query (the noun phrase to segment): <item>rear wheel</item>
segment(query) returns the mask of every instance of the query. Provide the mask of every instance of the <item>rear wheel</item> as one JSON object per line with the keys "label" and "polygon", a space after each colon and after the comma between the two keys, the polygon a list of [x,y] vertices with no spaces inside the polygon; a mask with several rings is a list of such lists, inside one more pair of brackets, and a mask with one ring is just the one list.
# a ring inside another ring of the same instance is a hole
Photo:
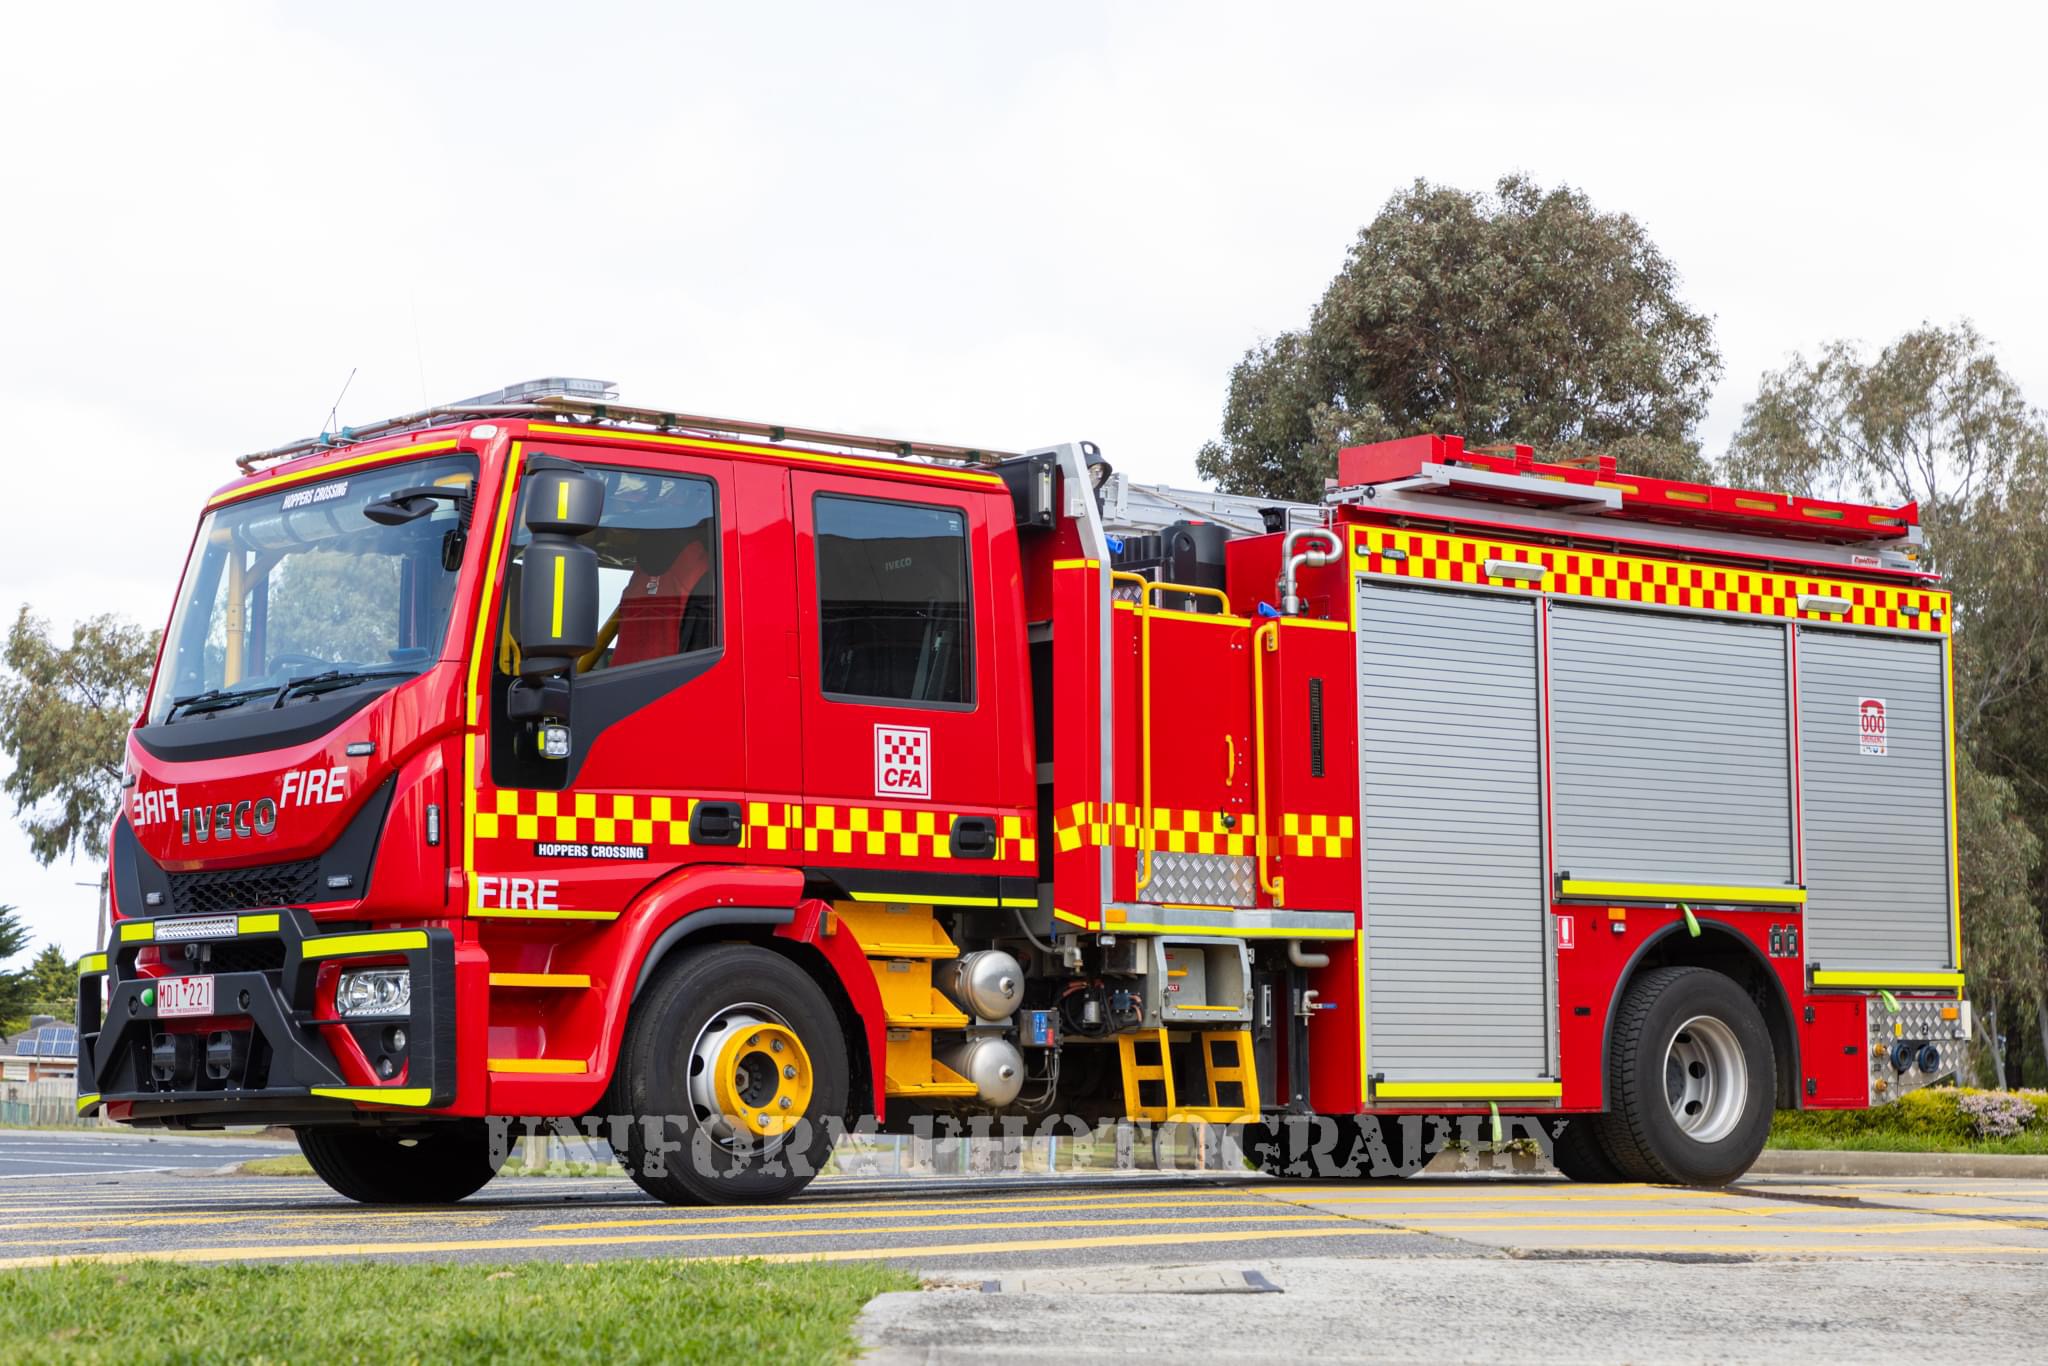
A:
{"label": "rear wheel", "polygon": [[418,1132],[355,1126],[307,1126],[294,1130],[302,1152],[317,1175],[339,1194],[365,1204],[436,1204],[457,1202],[480,1189],[496,1175],[487,1126],[481,1121],[445,1121]]}
{"label": "rear wheel", "polygon": [[1649,972],[1631,986],[1617,1015],[1609,1060],[1609,1111],[1597,1125],[1602,1147],[1622,1174],[1636,1180],[1689,1185],[1724,1185],[1742,1176],[1761,1151],[1768,1134],[1776,1090],[1775,1062],[1769,1035],[1758,1007],[1731,978],[1699,967],[1672,967]]}
{"label": "rear wheel", "polygon": [[627,1174],[650,1195],[672,1204],[759,1203],[787,1199],[806,1187],[829,1156],[833,1136],[824,1121],[845,1115],[849,1082],[846,1046],[839,1021],[824,993],[799,967],[771,951],[747,945],[723,945],[691,953],[665,970],[633,1009],[613,1091],[614,1108],[628,1117],[625,1142],[616,1149]]}

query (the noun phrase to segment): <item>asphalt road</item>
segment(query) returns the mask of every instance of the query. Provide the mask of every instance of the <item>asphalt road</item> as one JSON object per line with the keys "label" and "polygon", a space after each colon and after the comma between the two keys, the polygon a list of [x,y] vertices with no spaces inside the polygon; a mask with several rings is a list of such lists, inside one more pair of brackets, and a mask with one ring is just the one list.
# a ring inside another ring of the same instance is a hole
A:
{"label": "asphalt road", "polygon": [[1686,1360],[1775,1357],[1845,1360],[1906,1353],[1994,1361],[2032,1357],[2048,1266],[2048,1179],[1884,1179],[1754,1176],[1727,1190],[1575,1185],[1551,1177],[1461,1176],[1367,1183],[1289,1183],[1253,1176],[1148,1175],[820,1180],[798,1201],[772,1208],[673,1209],[649,1201],[624,1180],[506,1177],[458,1206],[414,1210],[351,1206],[311,1179],[218,1175],[220,1164],[280,1146],[239,1140],[0,1134],[0,1269],[153,1257],[195,1262],[376,1258],[481,1262],[645,1257],[884,1260],[913,1268],[941,1291],[879,1298],[861,1323],[879,1363],[1170,1356],[1177,1361],[1265,1359]]}
{"label": "asphalt road", "polygon": [[627,1256],[883,1259],[977,1276],[992,1270],[1284,1256],[1348,1257],[1964,1258],[2048,1266],[2048,1181],[1947,1178],[1920,1181],[1762,1176],[1721,1191],[1639,1186],[1583,1186],[1548,1177],[1459,1176],[1387,1182],[1280,1182],[1261,1177],[1144,1174],[958,1178],[824,1178],[787,1206],[673,1209],[650,1201],[623,1179],[504,1177],[459,1206],[401,1209],[354,1206],[311,1179],[216,1174],[221,1164],[292,1148],[244,1140],[1,1134],[0,1268],[75,1256],[112,1260],[151,1255],[192,1261],[350,1257],[468,1260]]}
{"label": "asphalt road", "polygon": [[[0,1131],[0,1180],[8,1183],[62,1179],[68,1182],[103,1177],[199,1169],[207,1170],[252,1159],[296,1153],[295,1143],[232,1137],[182,1137],[123,1130],[84,1130],[75,1131]],[[12,1199],[10,1187],[0,1187],[0,1199]]]}

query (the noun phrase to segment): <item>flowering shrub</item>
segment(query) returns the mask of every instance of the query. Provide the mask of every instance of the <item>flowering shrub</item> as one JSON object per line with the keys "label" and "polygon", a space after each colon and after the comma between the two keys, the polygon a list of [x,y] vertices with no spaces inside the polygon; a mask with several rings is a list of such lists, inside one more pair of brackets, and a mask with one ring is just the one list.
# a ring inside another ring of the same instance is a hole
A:
{"label": "flowering shrub", "polygon": [[1809,1110],[1777,1114],[1774,1133],[1817,1140],[1864,1135],[1896,1135],[1960,1145],[2029,1132],[2048,1132],[2048,1092],[2033,1090],[2002,1092],[1929,1086],[1909,1093],[1895,1101],[1860,1110]]}
{"label": "flowering shrub", "polygon": [[2036,1119],[2036,1107],[2025,1095],[2018,1093],[1992,1092],[1962,1092],[1957,1099],[1958,1108],[1972,1120],[1975,1136],[1981,1138],[2003,1138],[2015,1136]]}

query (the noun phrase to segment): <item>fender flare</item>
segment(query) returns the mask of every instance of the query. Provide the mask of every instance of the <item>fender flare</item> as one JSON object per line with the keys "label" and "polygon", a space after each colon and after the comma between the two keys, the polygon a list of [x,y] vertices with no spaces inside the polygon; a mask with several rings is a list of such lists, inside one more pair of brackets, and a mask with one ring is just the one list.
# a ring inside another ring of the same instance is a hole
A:
{"label": "fender flare", "polygon": [[[1755,966],[1772,985],[1786,1033],[1790,1061],[1794,1076],[1793,1095],[1803,1097],[1797,1082],[1801,1067],[1801,1041],[1791,1000],[1769,961],[1750,939],[1724,920],[1695,915],[1702,929],[1702,938],[1711,929],[1718,939],[1732,942],[1747,951]],[[1685,922],[1681,919],[1652,932],[1633,952],[1616,978],[1602,1029],[1600,1085],[1600,1107],[1603,1112],[1607,1106],[1607,1065],[1612,1043],[1612,1032],[1624,993],[1650,950],[1685,930]]]}
{"label": "fender flare", "polygon": [[835,981],[863,1037],[847,1039],[850,1050],[865,1045],[876,1117],[881,1117],[885,1094],[887,1045],[884,1009],[880,992],[861,946],[830,917],[825,903],[804,896],[804,874],[793,868],[700,865],[677,870],[648,889],[628,908],[617,927],[626,931],[617,962],[616,984],[632,983],[632,990],[611,992],[603,1028],[604,1065],[599,1074],[606,1088],[614,1070],[631,1009],[673,947],[699,933],[725,928],[766,930],[775,938],[814,952]]}

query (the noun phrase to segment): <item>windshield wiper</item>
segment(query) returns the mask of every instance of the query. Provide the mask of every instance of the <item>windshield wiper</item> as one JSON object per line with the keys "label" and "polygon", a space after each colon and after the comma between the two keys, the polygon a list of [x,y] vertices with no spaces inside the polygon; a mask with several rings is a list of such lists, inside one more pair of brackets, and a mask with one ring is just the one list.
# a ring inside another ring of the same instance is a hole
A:
{"label": "windshield wiper", "polygon": [[234,690],[223,688],[210,689],[199,693],[173,699],[163,722],[168,725],[184,709],[188,715],[205,714],[239,705],[253,697],[270,693],[273,689],[267,686]]}
{"label": "windshield wiper", "polygon": [[385,668],[381,669],[336,669],[287,682],[278,689],[273,708],[282,707],[289,698],[300,695],[314,695],[382,678],[417,676],[417,670]]}

